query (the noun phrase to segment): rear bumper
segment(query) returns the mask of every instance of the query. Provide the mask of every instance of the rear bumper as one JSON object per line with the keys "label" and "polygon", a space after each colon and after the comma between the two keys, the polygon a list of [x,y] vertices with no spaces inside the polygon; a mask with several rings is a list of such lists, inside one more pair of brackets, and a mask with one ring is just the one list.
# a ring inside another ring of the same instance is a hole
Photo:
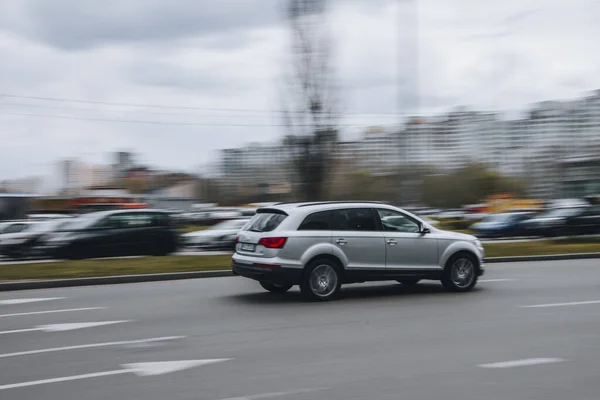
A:
{"label": "rear bumper", "polygon": [[259,281],[281,284],[299,284],[301,280],[303,270],[301,269],[280,267],[276,268],[258,266],[250,264],[244,264],[233,262],[232,265],[232,270],[233,274]]}

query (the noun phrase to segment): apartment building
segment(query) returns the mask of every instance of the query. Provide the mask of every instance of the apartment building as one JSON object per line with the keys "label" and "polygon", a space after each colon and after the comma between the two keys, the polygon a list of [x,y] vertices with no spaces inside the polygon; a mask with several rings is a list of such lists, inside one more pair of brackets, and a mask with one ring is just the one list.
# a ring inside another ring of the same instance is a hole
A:
{"label": "apartment building", "polygon": [[[600,175],[598,171],[598,159],[600,155],[600,89],[583,98],[572,101],[546,101],[533,105],[521,118],[511,119],[500,113],[482,112],[458,108],[446,114],[427,117],[414,117],[407,120],[403,126],[376,127],[366,129],[360,140],[338,143],[333,153],[335,159],[349,161],[358,169],[368,170],[376,174],[390,172],[401,166],[417,169],[421,166],[434,167],[441,170],[451,170],[470,162],[479,162],[500,173],[527,181],[531,196],[550,199],[566,196],[570,193],[582,195],[600,191]],[[222,154],[222,174],[226,181],[238,181],[247,177],[274,179],[273,173],[279,179],[292,173],[289,149],[281,144],[261,145],[256,144],[245,148],[224,150]]]}

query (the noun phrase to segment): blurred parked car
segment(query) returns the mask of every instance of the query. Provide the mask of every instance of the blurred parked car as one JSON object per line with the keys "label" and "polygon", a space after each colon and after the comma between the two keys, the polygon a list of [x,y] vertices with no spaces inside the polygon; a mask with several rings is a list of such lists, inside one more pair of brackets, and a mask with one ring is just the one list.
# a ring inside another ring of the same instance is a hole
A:
{"label": "blurred parked car", "polygon": [[523,212],[516,212],[512,213],[507,213],[489,214],[481,221],[471,226],[470,229],[474,232],[477,237],[484,237],[493,238],[517,236],[523,236],[527,234],[523,222],[526,221],[534,215],[533,213]]}
{"label": "blurred parked car", "polygon": [[177,249],[178,239],[177,229],[168,212],[149,209],[137,210],[115,210],[90,213],[82,216],[68,225],[66,229],[56,233],[47,239],[43,244],[43,249],[46,254],[55,258],[74,259],[124,256],[145,255],[151,255],[162,256],[170,254]]}
{"label": "blurred parked car", "polygon": [[7,233],[0,236],[0,254],[13,259],[22,259],[38,255],[37,247],[42,242],[53,232],[64,227],[73,220],[69,218],[61,218],[35,223],[28,224],[25,229],[15,233]]}
{"label": "blurred parked car", "polygon": [[570,234],[569,229],[569,225],[573,219],[582,222],[582,220],[577,218],[585,214],[590,207],[588,206],[581,207],[576,207],[556,208],[550,209],[535,216],[527,221],[523,222],[523,226],[527,234],[528,235],[543,236],[550,237]]}
{"label": "blurred parked car", "polygon": [[33,225],[33,223],[29,221],[12,221],[0,223],[0,235],[16,233],[21,232],[27,229]]}
{"label": "blurred parked car", "polygon": [[585,208],[583,212],[567,219],[565,226],[565,233],[569,235],[600,234],[600,205],[596,205],[591,207]]}
{"label": "blurred parked car", "polygon": [[463,219],[466,213],[464,210],[444,210],[442,211],[436,215],[437,218],[442,219]]}
{"label": "blurred parked car", "polygon": [[212,227],[205,230],[187,233],[182,235],[182,244],[186,247],[219,250],[233,250],[235,247],[236,236],[240,229],[246,224],[249,219],[234,219],[219,223]]}
{"label": "blurred parked car", "polygon": [[33,220],[48,220],[66,218],[70,218],[74,217],[73,215],[69,214],[44,214],[38,213],[40,214],[30,214],[28,215],[28,219]]}

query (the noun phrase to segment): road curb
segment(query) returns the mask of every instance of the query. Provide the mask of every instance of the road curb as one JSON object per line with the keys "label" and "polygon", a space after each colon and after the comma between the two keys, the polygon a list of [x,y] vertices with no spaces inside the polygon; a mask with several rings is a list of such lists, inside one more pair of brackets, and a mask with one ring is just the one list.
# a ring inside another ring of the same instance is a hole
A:
{"label": "road curb", "polygon": [[[150,274],[99,277],[49,280],[16,281],[12,282],[0,283],[0,292],[7,291],[29,290],[53,288],[105,285],[164,281],[208,278],[233,276],[231,270],[217,270],[213,271],[184,272],[174,273]],[[569,254],[534,256],[498,257],[484,259],[486,264],[499,263],[527,262],[546,261],[589,259],[600,258],[600,253],[580,253],[576,254]]]}
{"label": "road curb", "polygon": [[69,287],[86,286],[107,285],[133,283],[152,282],[178,280],[223,277],[233,276],[231,270],[217,270],[215,271],[208,271],[188,272],[153,274],[131,275],[67,279],[47,280],[18,281],[12,282],[0,283],[0,292],[5,291],[30,290],[39,289]]}
{"label": "road curb", "polygon": [[527,262],[544,261],[576,260],[581,259],[593,259],[600,258],[600,253],[579,253],[575,254],[565,254],[551,255],[529,256],[498,257],[490,258],[485,259],[486,264],[495,263]]}

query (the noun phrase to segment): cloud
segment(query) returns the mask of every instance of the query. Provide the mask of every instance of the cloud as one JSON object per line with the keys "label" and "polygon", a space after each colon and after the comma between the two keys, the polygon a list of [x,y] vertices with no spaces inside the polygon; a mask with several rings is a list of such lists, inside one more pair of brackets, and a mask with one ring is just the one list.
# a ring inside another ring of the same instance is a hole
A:
{"label": "cloud", "polygon": [[78,50],[124,42],[148,42],[165,41],[187,37],[199,37],[227,32],[243,32],[249,29],[263,27],[276,23],[279,19],[275,0],[179,0],[170,1],[156,0],[51,0],[4,0],[11,12],[0,21],[19,34],[61,49]]}
{"label": "cloud", "polygon": [[[281,81],[289,57],[288,36],[281,0],[127,0],[0,0],[0,92],[24,95],[123,103],[170,105],[211,109],[280,110]],[[575,97],[600,86],[600,57],[593,39],[600,35],[600,26],[594,21],[600,10],[600,3],[588,0],[544,0],[488,2],[477,0],[422,0],[418,2],[389,0],[332,0],[328,26],[333,35],[334,83],[337,88],[344,133],[360,131],[364,126],[398,123],[398,113],[439,112],[461,104],[478,109],[523,109],[528,103],[550,99]],[[131,107],[0,98],[0,179],[53,171],[55,159],[76,156],[96,162],[105,162],[107,153],[125,148],[139,152],[147,163],[177,169],[190,169],[217,159],[218,149],[241,146],[248,142],[274,140],[285,133],[279,113],[223,112],[183,109]],[[154,121],[159,123],[110,122],[105,120]],[[80,119],[63,119],[17,114],[33,114]],[[389,113],[385,115],[369,115],[365,113]]]}

